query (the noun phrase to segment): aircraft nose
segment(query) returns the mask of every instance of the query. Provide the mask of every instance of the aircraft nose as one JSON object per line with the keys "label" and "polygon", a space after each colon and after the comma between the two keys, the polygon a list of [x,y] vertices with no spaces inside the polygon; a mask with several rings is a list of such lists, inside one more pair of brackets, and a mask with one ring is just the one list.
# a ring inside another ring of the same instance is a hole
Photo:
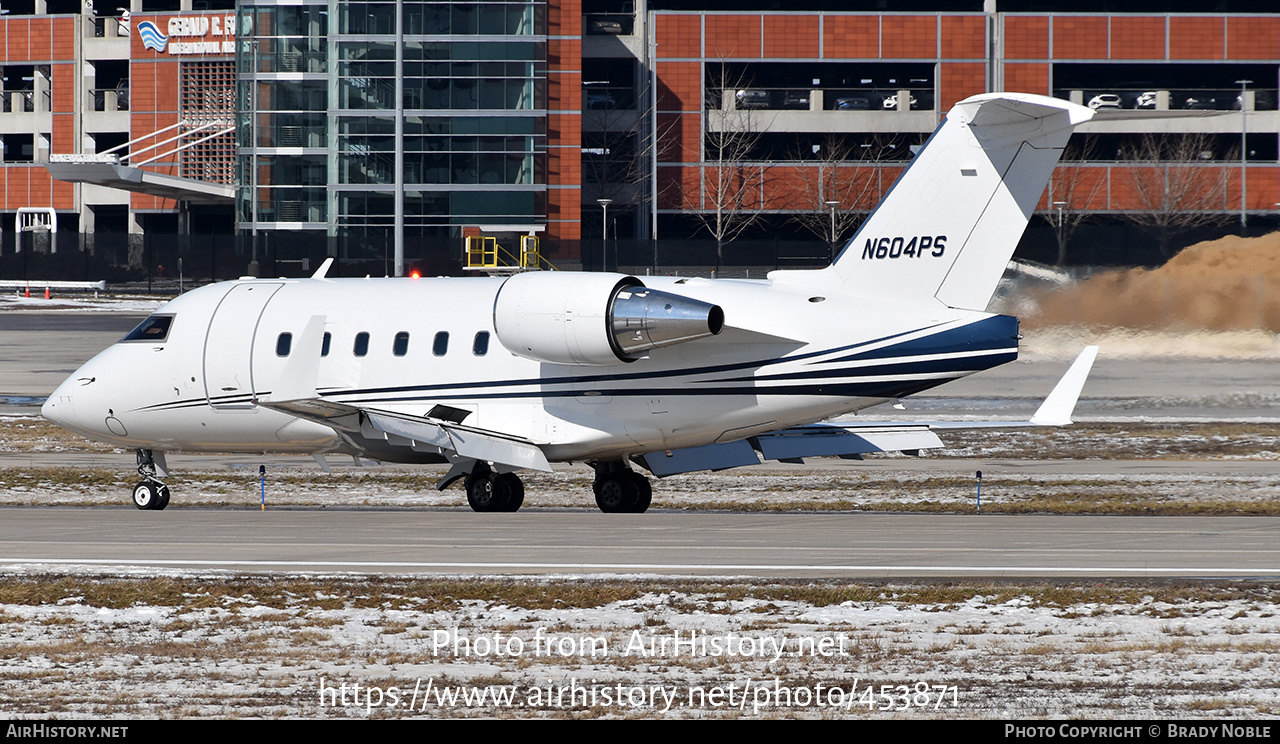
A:
{"label": "aircraft nose", "polygon": [[41,409],[41,415],[46,419],[61,426],[72,428],[78,423],[75,419],[75,399],[72,393],[72,379],[67,379],[46,400]]}
{"label": "aircraft nose", "polygon": [[41,408],[41,413],[44,418],[64,428],[92,439],[99,439],[108,434],[108,427],[102,415],[97,413],[98,405],[98,392],[95,387],[93,378],[83,376],[78,372],[59,386],[48,398]]}

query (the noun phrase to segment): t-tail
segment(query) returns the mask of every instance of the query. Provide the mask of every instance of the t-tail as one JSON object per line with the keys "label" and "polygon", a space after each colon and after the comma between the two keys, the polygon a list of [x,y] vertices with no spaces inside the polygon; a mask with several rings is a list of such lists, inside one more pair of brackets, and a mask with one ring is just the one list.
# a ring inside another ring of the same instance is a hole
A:
{"label": "t-tail", "polygon": [[1022,93],[993,93],[974,96],[957,103],[832,265],[818,272],[787,271],[770,274],[776,282],[818,285],[835,292],[913,302],[933,299],[948,307],[984,311],[1075,127],[1093,117],[1093,110],[1058,99]]}

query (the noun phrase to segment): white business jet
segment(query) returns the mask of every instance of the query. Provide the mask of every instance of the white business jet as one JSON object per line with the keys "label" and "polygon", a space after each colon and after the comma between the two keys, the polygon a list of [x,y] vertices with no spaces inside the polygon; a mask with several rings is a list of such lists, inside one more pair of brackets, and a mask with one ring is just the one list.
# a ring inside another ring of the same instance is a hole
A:
{"label": "white business jet", "polygon": [[[451,464],[438,489],[464,478],[468,502],[475,511],[517,511],[524,499],[519,469],[550,470],[552,462],[584,462],[594,466],[596,503],[604,512],[644,512],[651,500],[650,482],[637,467],[658,476],[818,456],[858,457],[867,452],[941,447],[934,424],[817,424],[1014,360],[1018,351],[1018,320],[984,311],[1073,129],[1094,114],[1089,108],[1042,96],[1004,93],[975,96],[957,104],[832,266],[819,270],[775,270],[765,281],[633,276],[612,273],[528,272],[507,277],[326,279],[329,260],[311,279],[245,279],[203,287],[172,300],[120,341],[85,364],[56,390],[42,409],[47,418],[86,437],[137,450],[140,476],[132,498],[139,509],[163,509],[169,501],[165,452],[310,453],[325,468],[325,452],[394,462]],[[1097,349],[1088,348],[1026,425],[1066,425]]]}

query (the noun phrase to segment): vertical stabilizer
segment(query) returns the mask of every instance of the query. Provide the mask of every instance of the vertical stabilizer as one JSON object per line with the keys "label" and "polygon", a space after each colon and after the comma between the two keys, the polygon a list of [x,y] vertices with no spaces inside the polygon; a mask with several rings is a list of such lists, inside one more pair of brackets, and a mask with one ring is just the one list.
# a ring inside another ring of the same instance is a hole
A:
{"label": "vertical stabilizer", "polygon": [[1063,100],[1030,94],[992,93],[972,97],[958,102],[830,268],[815,272],[775,272],[769,276],[779,282],[820,285],[842,293],[915,301],[935,298],[946,306],[984,311],[1074,128],[1093,116],[1092,110]]}

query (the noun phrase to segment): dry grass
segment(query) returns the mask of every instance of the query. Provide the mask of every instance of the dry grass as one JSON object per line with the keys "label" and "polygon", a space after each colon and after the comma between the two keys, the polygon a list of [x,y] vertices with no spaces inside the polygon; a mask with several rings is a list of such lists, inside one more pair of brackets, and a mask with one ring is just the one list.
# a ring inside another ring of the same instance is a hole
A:
{"label": "dry grass", "polygon": [[[1198,422],[1179,421],[1172,423],[1148,422],[1119,423],[1085,422],[1062,428],[1027,429],[995,433],[981,430],[959,430],[945,432],[946,449],[934,452],[931,456],[956,457],[993,456],[976,452],[981,450],[1028,459],[1209,459],[1223,457],[1259,457],[1280,453],[1280,433],[1267,424],[1204,421]],[[8,417],[0,420],[0,451],[19,452],[41,452],[130,453],[89,441],[40,418]],[[387,474],[386,484],[420,485],[411,473]],[[537,477],[531,474],[531,484],[547,485]],[[287,474],[281,482],[289,483]]]}
{"label": "dry grass", "polygon": [[[725,473],[678,476],[655,484],[654,508],[699,511],[717,510],[743,512],[852,511],[967,513],[974,511],[975,482],[971,478],[904,471],[888,476],[878,471],[823,470],[819,461],[812,470],[747,469]],[[1074,475],[1003,473],[987,471],[983,481],[983,512],[1001,513],[1177,515],[1280,515],[1280,483],[1264,476],[1204,476],[1189,478],[1183,474],[1085,477]],[[429,488],[432,472],[376,469],[325,475],[296,470],[275,472],[269,486],[268,503],[275,506],[356,505],[401,508],[466,508],[457,488],[439,495]],[[0,468],[0,504],[78,506],[122,504],[135,477],[124,468],[118,471],[99,468]],[[169,481],[175,492],[172,509],[191,506],[258,508],[257,473],[179,472]],[[565,471],[526,478],[526,509],[578,507],[594,510],[587,472]]]}
{"label": "dry grass", "polygon": [[[308,625],[326,626],[325,619],[305,617],[309,612],[364,609],[418,612],[462,609],[478,602],[532,610],[588,609],[656,597],[663,613],[713,614],[750,601],[749,613],[764,614],[780,611],[776,603],[799,602],[816,608],[865,602],[946,611],[976,598],[992,606],[1018,600],[1028,607],[1068,608],[1095,605],[1129,605],[1153,608],[1200,603],[1252,602],[1258,616],[1269,616],[1278,596],[1271,586],[1251,583],[1162,582],[1146,584],[1119,582],[992,583],[963,581],[910,584],[883,582],[713,582],[638,580],[452,580],[246,577],[233,579],[76,577],[48,575],[0,578],[0,605],[27,606],[79,604],[94,608],[123,609],[142,605],[172,609],[176,614],[220,608],[227,616],[255,624],[292,623],[304,617]],[[380,625],[384,634],[402,634],[412,626],[406,620]],[[235,611],[242,607],[269,608],[273,611],[248,614]],[[574,626],[566,624],[548,630],[570,632]],[[1241,610],[1228,619],[1247,617],[1251,613]],[[180,619],[167,629],[183,630]],[[1177,617],[1158,609],[1160,618]]]}

